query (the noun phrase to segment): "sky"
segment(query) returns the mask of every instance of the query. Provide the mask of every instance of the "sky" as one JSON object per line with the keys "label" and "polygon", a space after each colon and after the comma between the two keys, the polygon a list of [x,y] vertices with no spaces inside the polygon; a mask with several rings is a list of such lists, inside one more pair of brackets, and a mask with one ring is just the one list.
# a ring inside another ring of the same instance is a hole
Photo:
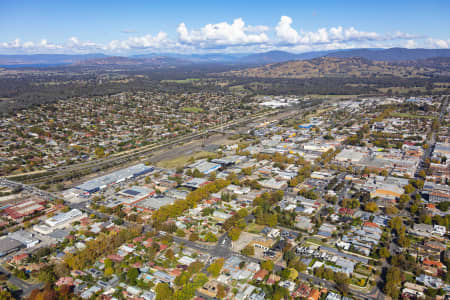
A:
{"label": "sky", "polygon": [[333,1],[231,0],[221,1],[215,0],[203,1],[185,0],[181,1],[159,0],[134,1],[130,0],[114,1],[94,0],[50,1],[0,0],[0,54],[57,53],[75,54],[82,53],[100,53],[122,55],[153,53],[250,53],[280,50],[298,53],[310,51],[356,48],[387,48],[394,47],[417,48],[450,48],[450,1],[383,0],[371,1]]}

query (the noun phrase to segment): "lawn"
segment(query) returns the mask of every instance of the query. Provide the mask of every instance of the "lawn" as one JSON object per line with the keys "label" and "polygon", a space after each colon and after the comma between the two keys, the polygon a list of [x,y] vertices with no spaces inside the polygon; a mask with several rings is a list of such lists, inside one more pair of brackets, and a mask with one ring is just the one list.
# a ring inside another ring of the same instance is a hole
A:
{"label": "lawn", "polygon": [[315,245],[324,246],[335,248],[335,246],[331,244],[326,244],[328,243],[323,242],[319,239],[315,238],[308,238],[306,241],[306,243],[315,244]]}
{"label": "lawn", "polygon": [[366,276],[370,276],[372,273],[372,269],[370,267],[366,266],[358,265],[355,270],[355,272]]}
{"label": "lawn", "polygon": [[391,116],[396,117],[404,118],[417,119],[421,118],[424,119],[433,119],[437,118],[435,116],[425,115],[418,115],[407,113],[403,113],[395,112],[390,114]]}
{"label": "lawn", "polygon": [[367,279],[363,278],[359,279],[361,278],[352,278],[351,280],[351,284],[356,285],[354,286],[365,287],[367,283]]}
{"label": "lawn", "polygon": [[409,272],[405,272],[403,273],[405,277],[405,281],[409,282],[413,282],[414,284],[415,280],[415,275],[413,273]]}
{"label": "lawn", "polygon": [[165,160],[161,161],[155,164],[159,167],[172,169],[174,168],[183,167],[188,164],[192,161],[195,160],[204,158],[215,157],[215,153],[204,151],[199,151],[201,152],[197,152],[190,155],[180,156],[173,159]]}
{"label": "lawn", "polygon": [[190,83],[201,80],[198,78],[186,78],[188,79],[176,80],[161,80],[162,83],[176,83],[183,84]]}
{"label": "lawn", "polygon": [[264,225],[260,225],[253,223],[252,223],[248,225],[245,230],[248,232],[257,234],[261,232],[261,230],[265,227]]}
{"label": "lawn", "polygon": [[183,107],[182,110],[184,112],[196,113],[200,113],[204,111],[202,108],[198,107]]}

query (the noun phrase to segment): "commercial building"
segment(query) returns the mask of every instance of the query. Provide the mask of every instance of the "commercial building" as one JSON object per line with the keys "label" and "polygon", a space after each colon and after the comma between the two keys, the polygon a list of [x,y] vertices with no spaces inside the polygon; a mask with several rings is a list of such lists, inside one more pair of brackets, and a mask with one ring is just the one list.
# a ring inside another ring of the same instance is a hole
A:
{"label": "commercial building", "polygon": [[172,197],[159,195],[154,195],[156,196],[146,198],[142,200],[133,203],[131,206],[135,207],[139,210],[144,211],[154,210],[158,209],[162,206],[168,205],[174,203],[176,199]]}
{"label": "commercial building", "polygon": [[34,238],[33,233],[28,232],[23,230],[21,230],[8,234],[8,236],[9,238],[17,241],[23,244],[26,248],[30,248],[35,246],[36,245],[40,242],[39,239]]}
{"label": "commercial building", "polygon": [[182,184],[182,186],[187,187],[192,189],[196,189],[210,182],[206,179],[202,178],[192,178],[192,179]]}
{"label": "commercial building", "polygon": [[81,218],[83,214],[80,210],[76,209],[73,209],[68,212],[58,214],[50,218],[45,221],[46,224],[52,227],[57,227],[65,225],[75,221]]}
{"label": "commercial building", "polygon": [[155,190],[147,188],[144,187],[134,186],[129,188],[122,190],[117,193],[119,195],[119,199],[121,203],[128,204],[137,203],[135,202],[141,201],[155,194]]}
{"label": "commercial building", "polygon": [[36,212],[44,210],[46,208],[41,204],[45,204],[45,200],[39,199],[28,199],[17,204],[9,207],[4,210],[4,213],[8,215],[9,218],[16,220],[20,219],[27,216],[31,215]]}
{"label": "commercial building", "polygon": [[7,237],[0,239],[0,257],[6,256],[7,255],[13,252],[17,251],[25,246],[24,244],[14,239],[8,238],[10,237]]}
{"label": "commercial building", "polygon": [[133,166],[114,172],[110,174],[99,177],[86,182],[76,187],[75,188],[90,194],[94,193],[111,185],[146,174],[152,172],[154,169],[154,167],[143,165],[145,164],[139,164],[134,166]]}
{"label": "commercial building", "polygon": [[215,171],[216,171],[221,168],[221,165],[203,160],[201,160],[190,165],[187,167],[193,170],[197,169],[197,170],[206,175]]}

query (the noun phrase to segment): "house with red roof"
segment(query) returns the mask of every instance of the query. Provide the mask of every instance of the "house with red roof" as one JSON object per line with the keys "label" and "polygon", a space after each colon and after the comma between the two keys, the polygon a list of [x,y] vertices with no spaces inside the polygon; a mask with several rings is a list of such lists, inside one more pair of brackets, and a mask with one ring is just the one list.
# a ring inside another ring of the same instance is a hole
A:
{"label": "house with red roof", "polygon": [[268,285],[272,285],[279,281],[280,281],[281,278],[279,278],[281,277],[274,274],[271,274],[266,282]]}
{"label": "house with red roof", "polygon": [[422,263],[422,267],[426,273],[427,273],[433,276],[438,276],[444,273],[446,268],[446,266],[442,263],[439,261],[431,260],[427,258],[425,259],[424,259]]}
{"label": "house with red roof", "polygon": [[301,284],[300,284],[298,288],[292,293],[292,297],[295,298],[307,298],[311,292],[311,289],[307,284],[303,283]]}
{"label": "house with red roof", "polygon": [[352,216],[354,214],[354,210],[350,208],[341,207],[338,211],[339,214],[342,215],[347,215]]}
{"label": "house with red roof", "polygon": [[375,223],[367,221],[365,223],[364,221],[363,227],[367,227],[365,226],[375,228],[379,228],[379,225]]}
{"label": "house with red roof", "polygon": [[27,259],[29,255],[26,253],[21,253],[23,254],[19,254],[13,257],[11,260],[12,263],[18,264],[22,263],[25,259]]}
{"label": "house with red roof", "polygon": [[114,262],[121,262],[123,259],[123,257],[119,255],[115,254],[110,254],[112,255],[108,255],[107,258]]}
{"label": "house with red roof", "polygon": [[263,281],[265,277],[266,277],[269,272],[268,271],[264,269],[260,269],[258,272],[257,271],[253,277],[253,280],[259,281]]}
{"label": "house with red roof", "polygon": [[73,286],[74,284],[74,279],[71,277],[61,277],[56,283],[57,286],[59,287],[65,285],[69,286]]}

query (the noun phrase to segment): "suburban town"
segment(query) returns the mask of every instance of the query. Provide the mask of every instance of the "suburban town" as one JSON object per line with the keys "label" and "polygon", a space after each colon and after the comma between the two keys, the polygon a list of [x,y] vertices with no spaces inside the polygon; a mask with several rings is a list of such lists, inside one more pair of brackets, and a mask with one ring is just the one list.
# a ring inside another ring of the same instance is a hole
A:
{"label": "suburban town", "polygon": [[[275,299],[342,300],[353,299],[450,299],[450,163],[449,96],[396,97],[392,96],[350,97],[248,96],[238,93],[190,93],[170,94],[138,92],[44,104],[2,119],[0,123],[1,160],[0,197],[0,289],[6,299],[25,297],[32,299],[193,299],[200,300],[221,299],[252,300]],[[90,170],[88,175],[69,176],[64,170],[100,161],[108,161],[129,151],[135,156],[124,164]],[[55,169],[65,176],[32,177]],[[170,146],[163,144],[184,136],[190,137]],[[164,146],[149,152],[136,152],[160,144]]]}

